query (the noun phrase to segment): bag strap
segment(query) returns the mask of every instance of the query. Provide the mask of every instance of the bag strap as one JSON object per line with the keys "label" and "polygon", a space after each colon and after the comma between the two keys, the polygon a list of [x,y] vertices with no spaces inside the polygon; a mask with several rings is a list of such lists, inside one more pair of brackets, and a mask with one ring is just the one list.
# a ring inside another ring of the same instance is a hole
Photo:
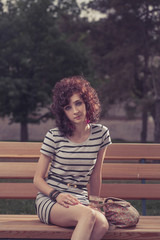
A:
{"label": "bag strap", "polygon": [[105,202],[109,201],[110,200],[119,202],[117,201],[126,201],[124,200],[119,198],[113,197],[107,197],[109,198],[105,198]]}
{"label": "bag strap", "polygon": [[97,196],[91,195],[90,194],[89,199],[90,201],[103,202],[103,203],[109,201],[109,200],[118,201],[125,201],[122,199],[114,197],[102,198]]}
{"label": "bag strap", "polygon": [[[126,206],[130,206],[130,203],[122,199],[114,197],[103,198],[96,196],[91,195],[90,194],[89,199],[91,202],[97,202],[95,203],[94,203],[97,208],[100,208],[106,205],[110,200],[114,202],[117,202],[117,205],[119,201],[119,205]],[[121,205],[120,203],[121,201]]]}

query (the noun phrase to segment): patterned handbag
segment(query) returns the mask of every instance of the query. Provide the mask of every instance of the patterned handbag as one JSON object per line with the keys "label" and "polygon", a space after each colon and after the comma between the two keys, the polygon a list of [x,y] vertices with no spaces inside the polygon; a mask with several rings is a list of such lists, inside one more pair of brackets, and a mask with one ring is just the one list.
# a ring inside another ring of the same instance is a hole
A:
{"label": "patterned handbag", "polygon": [[94,205],[98,208],[101,208],[105,215],[109,223],[109,225],[114,227],[121,228],[133,227],[134,226],[138,223],[140,215],[139,214],[137,210],[128,202],[122,199],[112,197],[106,198],[98,198],[94,196],[90,196],[90,200],[93,201],[99,201],[99,203]]}

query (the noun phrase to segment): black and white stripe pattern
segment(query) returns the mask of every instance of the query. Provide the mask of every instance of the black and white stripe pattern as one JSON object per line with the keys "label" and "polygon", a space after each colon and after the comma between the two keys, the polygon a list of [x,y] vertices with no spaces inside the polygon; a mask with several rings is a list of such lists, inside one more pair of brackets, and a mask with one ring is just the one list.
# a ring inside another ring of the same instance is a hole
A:
{"label": "black and white stripe pattern", "polygon": [[[51,165],[48,175],[48,177],[46,180],[49,185],[56,189],[61,191],[70,193],[76,197],[83,204],[88,204],[88,195],[86,186],[89,181],[91,175],[97,159],[97,154],[100,149],[112,143],[111,141],[108,128],[100,124],[91,124],[91,130],[90,134],[88,138],[85,142],[81,143],[76,143],[72,142],[66,137],[61,134],[57,128],[52,129],[47,133],[41,148],[41,153],[51,157],[53,159]],[[54,203],[47,197],[42,194],[38,194],[36,202],[38,215],[43,222],[48,223],[49,213]],[[67,183],[75,184],[84,185],[84,188],[77,188],[70,186],[68,188]]]}

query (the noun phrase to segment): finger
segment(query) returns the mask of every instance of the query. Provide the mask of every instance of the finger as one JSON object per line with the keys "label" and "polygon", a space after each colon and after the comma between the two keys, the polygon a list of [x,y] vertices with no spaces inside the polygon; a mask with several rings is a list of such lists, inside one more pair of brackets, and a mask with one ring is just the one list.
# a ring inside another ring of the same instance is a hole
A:
{"label": "finger", "polygon": [[66,200],[70,202],[69,203],[74,205],[79,203],[79,201],[78,200],[73,198],[70,198]]}
{"label": "finger", "polygon": [[72,196],[71,197],[71,198],[74,202],[79,203],[80,203],[78,199]]}
{"label": "finger", "polygon": [[69,208],[69,204],[65,203],[65,201],[64,201],[60,203],[59,204],[66,208]]}
{"label": "finger", "polygon": [[69,204],[63,203],[63,205],[65,208],[69,208]]}
{"label": "finger", "polygon": [[67,203],[71,205],[75,205],[80,204],[76,201],[71,199],[72,200],[68,200]]}

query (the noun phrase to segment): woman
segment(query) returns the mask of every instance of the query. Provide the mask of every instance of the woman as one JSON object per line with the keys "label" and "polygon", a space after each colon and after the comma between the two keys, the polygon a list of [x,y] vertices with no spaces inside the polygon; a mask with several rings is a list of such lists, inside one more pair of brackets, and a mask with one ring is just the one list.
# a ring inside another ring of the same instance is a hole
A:
{"label": "woman", "polygon": [[[95,124],[99,117],[100,109],[99,99],[96,92],[84,78],[80,76],[76,76],[69,78],[65,78],[56,84],[53,93],[53,99],[52,110],[55,115],[57,127],[49,131],[46,135],[41,149],[41,153],[34,179],[34,183],[39,191],[36,200],[37,213],[41,221],[47,224],[53,224],[64,227],[75,226],[71,240],[97,240],[101,239],[108,229],[108,223],[104,215],[90,204],[88,200],[87,184],[90,182],[90,195],[99,196],[101,185],[101,171],[106,149],[111,142],[108,129],[100,124]],[[48,172],[49,164],[50,167]]]}

